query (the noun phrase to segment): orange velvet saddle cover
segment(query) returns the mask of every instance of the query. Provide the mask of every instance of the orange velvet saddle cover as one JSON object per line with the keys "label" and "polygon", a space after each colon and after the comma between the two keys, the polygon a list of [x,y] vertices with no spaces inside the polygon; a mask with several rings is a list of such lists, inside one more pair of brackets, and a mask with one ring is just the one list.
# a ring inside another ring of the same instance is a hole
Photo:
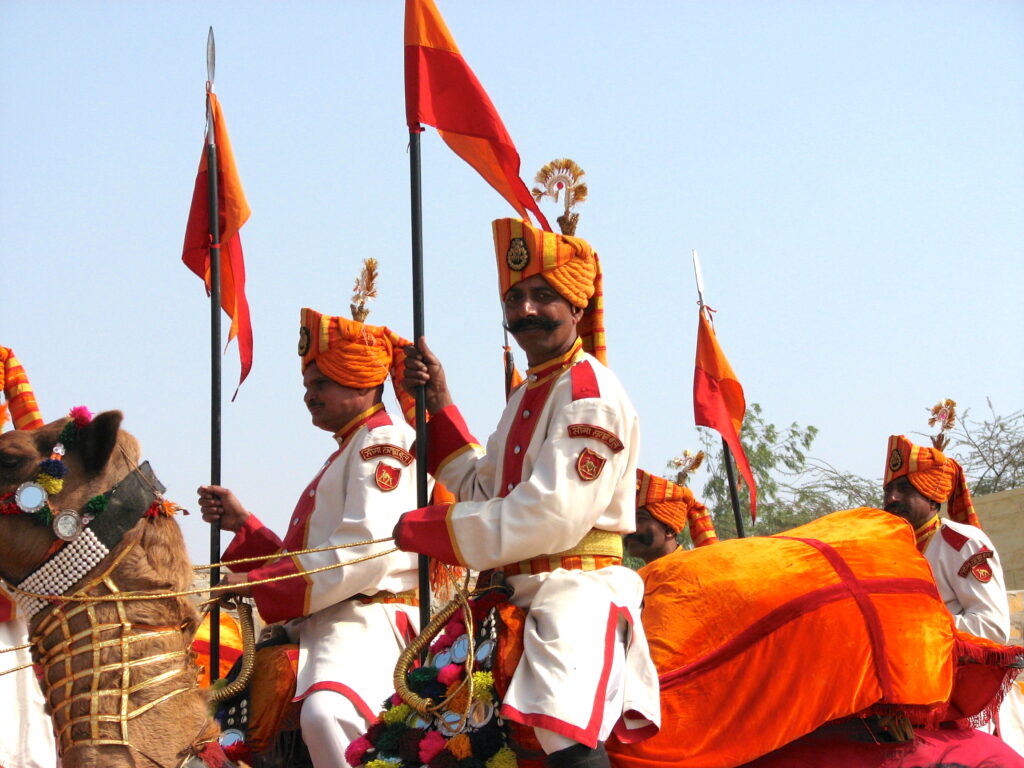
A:
{"label": "orange velvet saddle cover", "polygon": [[738,766],[797,738],[830,721],[859,713],[903,711],[917,724],[950,716],[955,660],[968,636],[958,634],[934,584],[928,563],[917,551],[910,525],[883,511],[864,508],[834,513],[780,535],[728,541],[663,557],[640,570],[646,585],[642,619],[662,687],[662,727],[657,737],[634,744],[608,743],[614,765],[623,768]]}

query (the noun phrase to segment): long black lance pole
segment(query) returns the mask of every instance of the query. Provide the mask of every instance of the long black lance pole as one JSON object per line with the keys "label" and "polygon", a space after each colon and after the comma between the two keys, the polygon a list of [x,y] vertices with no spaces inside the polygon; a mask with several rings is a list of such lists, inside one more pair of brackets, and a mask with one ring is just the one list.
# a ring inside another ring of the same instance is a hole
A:
{"label": "long black lance pole", "polygon": [[[723,452],[723,461],[725,465],[731,503],[737,530],[737,535],[740,539],[745,537],[738,492],[732,455],[724,436],[722,440]],[[705,311],[704,295],[704,287],[698,254],[695,250],[691,250],[698,295],[698,301],[701,313]]]}
{"label": "long black lance pole", "polygon": [[[207,49],[207,134],[206,153],[208,178],[210,255],[211,360],[211,416],[210,481],[212,485],[221,485],[221,397],[222,381],[221,358],[221,290],[217,152],[212,107],[209,94],[212,93],[215,73],[215,44],[212,25],[209,29]],[[211,684],[219,678],[220,611],[218,603],[214,601],[210,614],[210,678]],[[210,535],[210,563],[220,562],[221,543],[219,519],[211,522]],[[211,587],[219,581],[219,567],[213,566],[210,570],[210,583]]]}
{"label": "long black lance pole", "polygon": [[734,466],[732,454],[724,437],[722,438],[723,454],[723,461],[725,465],[731,502],[738,538],[745,538],[745,532],[741,512]]}
{"label": "long black lance pole", "polygon": [[[410,183],[411,205],[412,273],[413,299],[413,336],[415,345],[425,335],[424,314],[421,172],[420,149],[420,132],[410,129]],[[417,489],[417,506],[422,507],[428,506],[427,446],[425,388],[419,385],[415,390],[415,410]],[[424,628],[430,620],[430,597],[429,560],[425,555],[418,555],[419,614],[420,628]]]}

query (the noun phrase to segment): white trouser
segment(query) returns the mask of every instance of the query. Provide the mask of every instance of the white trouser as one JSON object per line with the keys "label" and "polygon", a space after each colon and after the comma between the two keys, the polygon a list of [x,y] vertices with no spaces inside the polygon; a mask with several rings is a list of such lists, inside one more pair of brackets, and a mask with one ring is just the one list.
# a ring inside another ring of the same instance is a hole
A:
{"label": "white trouser", "polygon": [[[0,676],[0,699],[6,712],[0,720],[0,765],[10,768],[54,768],[57,764],[57,754],[51,721],[44,708],[44,698],[30,666],[19,671]],[[18,618],[0,623],[0,649],[16,647],[29,641],[26,624]],[[0,672],[33,662],[27,648],[12,652],[0,654]]]}
{"label": "white trouser", "polygon": [[[625,661],[625,648],[626,622],[620,619],[617,627],[615,648],[606,693],[604,712],[598,742],[605,742],[622,713],[624,691],[623,684]],[[574,746],[577,742],[546,729],[537,727],[534,731],[539,743],[546,754],[550,754]]]}
{"label": "white trouser", "polygon": [[348,698],[334,691],[322,690],[311,694],[303,700],[300,716],[301,733],[315,768],[348,768],[349,764],[344,760],[344,754],[349,744],[365,732],[369,725]]}

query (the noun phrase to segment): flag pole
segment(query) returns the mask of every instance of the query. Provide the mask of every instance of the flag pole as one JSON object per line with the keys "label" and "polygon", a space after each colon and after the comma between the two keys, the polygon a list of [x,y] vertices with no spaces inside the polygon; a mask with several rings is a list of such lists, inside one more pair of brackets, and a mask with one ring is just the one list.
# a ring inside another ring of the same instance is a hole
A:
{"label": "flag pole", "polygon": [[[215,71],[215,43],[212,25],[208,32],[207,51],[207,142],[206,151],[208,178],[210,252],[211,348],[211,416],[210,481],[212,485],[221,485],[221,402],[222,375],[221,364],[221,281],[217,151],[212,108],[209,96],[213,90]],[[219,678],[220,609],[218,602],[214,602],[210,612],[210,676],[211,684]],[[221,529],[219,520],[211,521],[210,536],[210,563],[220,562],[221,543],[220,538]],[[210,570],[210,583],[211,587],[219,581],[219,568],[215,564]]]}
{"label": "flag pole", "polygon": [[[738,538],[744,538],[745,534],[740,507],[737,484],[732,454],[723,435],[722,439],[723,459],[726,468],[727,480],[732,508],[736,525]],[[698,295],[699,308],[702,313],[706,311],[706,306],[704,300],[704,288],[698,253],[692,248],[692,259]],[[713,320],[708,312],[708,320],[713,327]]]}
{"label": "flag pole", "polygon": [[[411,227],[412,253],[413,320],[413,338],[416,345],[425,334],[424,317],[421,171],[420,148],[420,136],[422,129],[410,128],[410,142],[409,147],[410,163]],[[427,445],[425,387],[421,385],[415,388],[415,412],[417,491],[417,506],[421,508],[429,505],[427,466]],[[418,555],[419,618],[421,631],[430,620],[430,599],[429,558],[424,555]]]}

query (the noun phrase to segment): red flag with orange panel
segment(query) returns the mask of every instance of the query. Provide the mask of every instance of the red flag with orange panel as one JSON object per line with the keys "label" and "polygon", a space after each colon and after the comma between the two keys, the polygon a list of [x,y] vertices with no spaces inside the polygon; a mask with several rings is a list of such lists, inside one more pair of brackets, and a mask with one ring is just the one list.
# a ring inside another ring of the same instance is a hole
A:
{"label": "red flag with orange panel", "polygon": [[208,96],[217,150],[217,188],[220,243],[212,245],[210,235],[208,159],[205,142],[199,166],[183,246],[182,260],[190,270],[203,279],[209,295],[211,287],[210,277],[211,245],[219,246],[220,259],[221,307],[231,319],[228,341],[237,337],[241,367],[239,387],[248,375],[252,365],[253,343],[249,309],[245,291],[245,266],[239,231],[251,215],[238,174],[225,122],[216,95],[208,90]]}
{"label": "red flag with orange panel", "polygon": [[527,220],[532,212],[544,229],[550,231],[550,226],[520,176],[520,157],[500,116],[483,87],[464,59],[433,0],[407,0],[405,20],[405,77],[407,122],[411,131],[421,131],[420,123],[434,126],[448,146],[470,165]]}
{"label": "red flag with orange panel", "polygon": [[706,313],[706,309],[702,305],[699,315],[693,394],[695,424],[712,428],[720,433],[734,456],[741,475],[749,490],[751,503],[751,518],[756,521],[756,485],[740,439],[740,434],[745,413],[745,400],[742,386],[719,345]]}

